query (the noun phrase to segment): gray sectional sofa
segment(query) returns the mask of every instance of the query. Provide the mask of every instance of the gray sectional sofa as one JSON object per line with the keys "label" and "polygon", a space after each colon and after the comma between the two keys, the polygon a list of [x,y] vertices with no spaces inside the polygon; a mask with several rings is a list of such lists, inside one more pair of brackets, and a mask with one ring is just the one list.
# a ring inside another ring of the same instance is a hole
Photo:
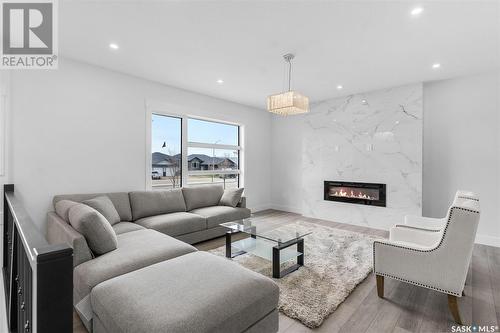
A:
{"label": "gray sectional sofa", "polygon": [[[133,192],[57,195],[53,200],[56,211],[48,213],[47,236],[49,243],[66,243],[74,248],[74,303],[76,311],[89,331],[102,332],[276,332],[278,328],[277,304],[279,291],[275,283],[266,277],[246,269],[224,258],[198,251],[191,244],[223,235],[227,231],[218,224],[249,217],[251,211],[246,208],[244,196],[234,206],[222,204],[224,191],[220,186],[211,185],[163,191],[137,191]],[[116,249],[96,256],[83,235],[73,228],[64,202],[79,202],[104,196],[110,199],[118,215],[112,225],[116,238]]]}

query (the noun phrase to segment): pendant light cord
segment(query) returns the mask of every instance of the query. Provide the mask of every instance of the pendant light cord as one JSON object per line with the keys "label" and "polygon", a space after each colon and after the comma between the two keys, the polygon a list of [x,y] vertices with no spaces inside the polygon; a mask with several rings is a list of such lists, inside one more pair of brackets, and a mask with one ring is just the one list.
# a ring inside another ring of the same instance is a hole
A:
{"label": "pendant light cord", "polygon": [[288,80],[288,91],[291,91],[291,81],[292,65],[291,60],[288,60],[289,65]]}
{"label": "pendant light cord", "polygon": [[[291,84],[292,66],[292,61],[294,57],[294,55],[290,53],[286,54],[282,57],[285,59],[285,64],[289,65],[288,66],[288,91],[291,91]],[[286,68],[285,69],[286,71]]]}

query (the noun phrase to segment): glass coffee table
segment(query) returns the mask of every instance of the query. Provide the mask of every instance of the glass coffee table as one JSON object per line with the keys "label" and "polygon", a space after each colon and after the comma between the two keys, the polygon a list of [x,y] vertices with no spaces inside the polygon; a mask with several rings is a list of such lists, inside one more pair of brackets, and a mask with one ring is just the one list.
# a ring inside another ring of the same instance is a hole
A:
{"label": "glass coffee table", "polygon": [[[303,227],[299,229],[296,225],[292,224],[275,227],[265,221],[260,221],[250,218],[241,220],[219,224],[229,230],[226,233],[226,258],[232,258],[247,253],[251,253],[272,262],[272,274],[273,278],[281,278],[304,265],[304,237],[312,233],[309,231],[304,231]],[[237,233],[244,233],[249,235],[250,237],[239,240],[233,241],[231,236]],[[291,260],[296,260],[296,263],[282,270],[280,265]]]}

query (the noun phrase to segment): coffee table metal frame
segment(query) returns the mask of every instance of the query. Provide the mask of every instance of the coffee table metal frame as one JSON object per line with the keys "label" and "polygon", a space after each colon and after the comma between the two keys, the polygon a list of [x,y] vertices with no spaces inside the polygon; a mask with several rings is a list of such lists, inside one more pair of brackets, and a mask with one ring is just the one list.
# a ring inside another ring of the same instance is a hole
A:
{"label": "coffee table metal frame", "polygon": [[[284,242],[277,241],[277,245],[272,247],[272,274],[273,278],[281,278],[300,268],[300,267],[304,265],[304,238],[300,237]],[[293,265],[281,270],[281,266],[280,257],[281,251],[295,245],[296,245],[298,254],[296,258],[296,264]],[[225,243],[226,255],[227,258],[233,258],[246,253],[246,251],[241,250],[234,253],[232,251],[232,235],[243,231],[230,229],[225,234],[226,245]],[[255,238],[260,237],[266,239],[272,242],[276,242],[276,241],[262,236],[256,235],[256,227],[252,226],[249,233],[251,238]]]}

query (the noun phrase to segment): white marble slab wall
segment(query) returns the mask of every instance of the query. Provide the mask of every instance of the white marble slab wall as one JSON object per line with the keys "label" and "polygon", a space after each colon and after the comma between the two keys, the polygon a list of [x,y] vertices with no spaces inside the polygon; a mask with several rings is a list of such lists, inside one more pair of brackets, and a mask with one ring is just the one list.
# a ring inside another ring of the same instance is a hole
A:
{"label": "white marble slab wall", "polygon": [[[302,177],[303,203],[302,212],[306,216],[384,229],[388,228],[394,224],[403,222],[404,215],[409,214],[421,215],[422,203],[422,97],[423,93],[422,84],[411,85],[329,100],[311,106],[311,112],[303,117],[302,134]],[[387,184],[387,207],[379,207],[327,201],[323,197],[323,184],[324,180],[381,183]]]}

